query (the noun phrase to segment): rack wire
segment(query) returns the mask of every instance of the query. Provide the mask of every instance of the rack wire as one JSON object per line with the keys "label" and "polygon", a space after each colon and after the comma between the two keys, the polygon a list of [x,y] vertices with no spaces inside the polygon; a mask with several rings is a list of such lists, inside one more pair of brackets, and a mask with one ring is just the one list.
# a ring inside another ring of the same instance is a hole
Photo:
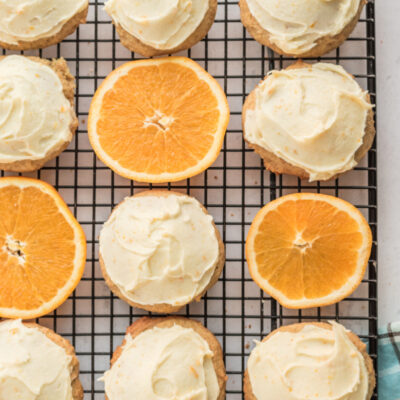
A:
{"label": "rack wire", "polygon": [[[206,39],[181,55],[187,55],[201,64],[219,81],[227,95],[232,113],[223,149],[217,161],[203,174],[181,182],[163,185],[147,185],[129,181],[114,174],[96,158],[88,142],[86,124],[91,97],[105,76],[120,64],[139,57],[125,49],[120,43],[110,20],[103,9],[103,0],[90,1],[88,21],[62,43],[44,50],[23,52],[27,55],[36,55],[47,58],[64,56],[76,78],[76,110],[80,123],[76,137],[68,149],[38,172],[26,175],[45,180],[54,185],[61,194],[86,231],[88,256],[84,277],[71,297],[59,308],[51,314],[37,320],[72,341],[82,366],[80,374],[85,393],[85,400],[104,399],[103,383],[97,381],[109,366],[109,360],[116,346],[121,343],[126,329],[135,319],[148,313],[131,308],[112,294],[104,283],[98,263],[98,235],[102,225],[116,205],[125,197],[149,188],[161,188],[177,190],[194,196],[200,200],[214,217],[226,246],[226,266],[219,281],[207,294],[201,302],[188,305],[180,314],[202,321],[217,337],[223,346],[228,377],[227,400],[242,399],[242,376],[254,339],[259,340],[279,326],[300,321],[335,320],[356,332],[368,345],[370,354],[376,365],[377,351],[377,311],[376,236],[377,210],[376,143],[358,167],[334,181],[310,183],[288,176],[277,176],[264,170],[260,158],[243,143],[241,125],[241,107],[246,96],[270,69],[283,68],[294,61],[276,54],[255,42],[246,32],[241,23],[237,1],[229,0],[219,1],[216,20]],[[358,207],[369,221],[373,234],[373,248],[367,273],[360,286],[353,295],[336,305],[317,309],[298,311],[284,309],[255,285],[248,274],[245,258],[244,245],[248,229],[255,214],[267,202],[285,194],[302,191],[320,192],[335,195],[350,201]],[[340,64],[355,76],[362,87],[369,90],[372,102],[376,103],[374,0],[369,0],[356,29],[343,46],[318,60]],[[1,172],[1,176],[12,174]]]}

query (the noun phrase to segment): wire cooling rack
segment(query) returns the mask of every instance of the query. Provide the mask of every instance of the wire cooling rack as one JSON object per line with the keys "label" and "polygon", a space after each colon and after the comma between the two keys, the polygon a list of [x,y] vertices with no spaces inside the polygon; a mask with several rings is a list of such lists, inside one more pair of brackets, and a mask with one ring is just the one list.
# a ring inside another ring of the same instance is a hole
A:
{"label": "wire cooling rack", "polygon": [[[27,175],[48,181],[57,188],[84,228],[88,243],[88,256],[84,276],[73,295],[53,313],[37,320],[40,324],[50,327],[71,341],[75,347],[81,366],[80,376],[85,390],[85,400],[104,399],[103,383],[97,380],[109,366],[109,361],[115,347],[121,343],[126,329],[137,317],[147,314],[132,308],[111,294],[102,278],[98,262],[98,235],[102,225],[116,205],[125,197],[149,188],[162,188],[182,191],[198,198],[214,217],[226,245],[226,267],[220,280],[199,303],[188,305],[180,314],[200,320],[217,336],[223,346],[228,377],[227,400],[242,399],[242,375],[255,338],[259,340],[272,330],[282,325],[300,321],[337,320],[358,334],[368,345],[376,366],[377,342],[376,224],[377,220],[376,155],[375,145],[357,168],[334,181],[323,183],[308,183],[289,176],[276,176],[264,170],[259,156],[247,148],[242,140],[241,119],[242,104],[246,96],[269,70],[288,66],[293,60],[279,56],[254,41],[246,32],[241,23],[237,1],[229,0],[219,2],[216,20],[207,38],[187,52],[182,52],[200,63],[218,80],[227,94],[232,114],[223,149],[217,161],[203,174],[178,183],[163,185],[144,185],[124,179],[114,174],[96,158],[88,142],[86,124],[90,102],[94,92],[105,76],[118,66],[137,57],[121,45],[109,18],[103,9],[103,1],[91,1],[87,24],[80,27],[76,33],[58,45],[39,51],[30,51],[23,54],[45,57],[64,57],[76,79],[76,109],[80,123],[77,135],[67,150],[37,173]],[[248,229],[255,214],[267,202],[285,194],[302,191],[321,192],[341,197],[355,204],[367,218],[373,232],[374,244],[367,274],[355,293],[337,305],[304,311],[296,311],[284,309],[255,285],[248,274],[244,252],[244,244]],[[366,6],[357,28],[346,42],[337,50],[325,56],[321,60],[340,64],[356,77],[362,87],[369,90],[372,102],[375,103],[375,59],[374,2],[370,0]]]}

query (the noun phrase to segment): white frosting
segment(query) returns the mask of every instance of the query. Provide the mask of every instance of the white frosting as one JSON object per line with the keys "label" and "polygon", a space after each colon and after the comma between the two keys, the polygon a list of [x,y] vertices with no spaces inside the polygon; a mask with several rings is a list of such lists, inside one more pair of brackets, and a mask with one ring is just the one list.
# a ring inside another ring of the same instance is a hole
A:
{"label": "white frosting", "polygon": [[163,50],[173,49],[182,44],[199,26],[207,13],[209,6],[209,0],[148,0],[144,1],[134,0],[108,0],[105,5],[105,9],[115,22],[120,25],[129,33],[138,39],[143,43],[156,49]]}
{"label": "white frosting", "polygon": [[360,5],[360,0],[246,0],[251,13],[263,29],[269,32],[270,35],[269,40],[285,52],[294,55],[304,53],[310,50],[315,46],[318,39],[328,36],[334,36],[340,33],[351,21],[356,15]]}
{"label": "white frosting", "polygon": [[105,391],[109,400],[190,400],[217,400],[220,391],[216,374],[212,361],[213,354],[207,342],[191,328],[185,328],[179,325],[175,325],[169,328],[162,328],[156,327],[144,331],[134,338],[129,333],[125,338],[126,342],[119,357],[110,370],[106,372],[103,378],[105,385]]}
{"label": "white frosting", "polygon": [[256,346],[251,353],[248,362],[248,371],[252,390],[257,400],[309,400],[313,399],[334,400],[367,400],[368,390],[368,373],[363,356],[349,338],[344,327],[337,323],[331,322],[333,330],[329,330],[313,325],[307,325],[299,332],[278,332]]}
{"label": "white frosting", "polygon": [[88,6],[88,0],[0,0],[0,41],[10,44],[18,44],[19,41],[29,42],[44,38],[47,38],[55,35],[61,30],[65,23]]}
{"label": "white frosting", "polygon": [[71,358],[62,347],[56,344],[38,329],[25,327],[20,320],[9,320],[0,323],[0,399],[15,400],[72,400],[71,373]]}
{"label": "white frosting", "polygon": [[262,83],[255,89],[256,102],[254,110],[247,110],[245,118],[245,137],[249,142],[260,146],[293,165],[300,167],[309,173],[311,181],[328,179],[339,173],[349,170],[356,165],[354,155],[363,142],[368,114],[371,108],[367,95],[353,78],[340,66],[318,62],[310,67],[290,69],[279,71],[272,71]]}
{"label": "white frosting", "polygon": [[70,140],[72,135],[70,127],[74,117],[74,112],[68,100],[63,93],[63,86],[58,76],[50,67],[22,56],[13,55],[3,58],[0,62],[0,162],[11,162],[21,160],[31,160],[42,159],[56,146]]}
{"label": "white frosting", "polygon": [[149,195],[126,198],[113,212],[100,233],[100,250],[107,273],[113,282],[127,298],[136,303],[146,305],[160,304],[185,305],[201,294],[208,284],[215,271],[219,255],[219,246],[211,215],[206,214],[197,200],[191,197],[169,193],[168,196]]}

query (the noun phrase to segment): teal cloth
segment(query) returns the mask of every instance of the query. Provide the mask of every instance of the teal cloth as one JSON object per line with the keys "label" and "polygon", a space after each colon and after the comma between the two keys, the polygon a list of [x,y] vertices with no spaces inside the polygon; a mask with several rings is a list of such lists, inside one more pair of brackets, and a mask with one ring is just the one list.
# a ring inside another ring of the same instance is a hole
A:
{"label": "teal cloth", "polygon": [[400,400],[400,322],[396,322],[379,329],[378,336],[378,400]]}

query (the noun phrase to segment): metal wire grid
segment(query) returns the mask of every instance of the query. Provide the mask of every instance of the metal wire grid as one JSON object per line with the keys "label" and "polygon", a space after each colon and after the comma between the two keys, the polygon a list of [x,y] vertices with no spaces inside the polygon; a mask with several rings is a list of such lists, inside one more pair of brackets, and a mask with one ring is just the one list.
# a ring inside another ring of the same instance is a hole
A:
{"label": "metal wire grid", "polygon": [[[254,41],[246,32],[241,23],[237,1],[229,0],[219,1],[216,21],[207,38],[190,50],[182,53],[197,61],[216,77],[227,94],[232,113],[231,120],[222,152],[214,165],[201,175],[178,183],[163,185],[146,185],[126,180],[114,174],[98,160],[92,151],[87,138],[86,123],[90,101],[95,90],[108,73],[117,66],[134,58],[139,58],[122,47],[108,17],[103,10],[103,0],[91,1],[87,24],[80,27],[77,32],[60,44],[44,50],[24,52],[25,55],[38,55],[42,57],[65,57],[76,80],[76,111],[80,121],[80,127],[74,140],[64,153],[37,173],[27,175],[48,181],[57,188],[84,228],[88,242],[88,257],[84,276],[76,291],[57,311],[36,321],[51,328],[72,341],[81,363],[81,379],[85,392],[85,400],[104,399],[103,383],[96,381],[109,366],[109,360],[116,346],[120,344],[126,329],[136,318],[148,314],[131,308],[110,293],[101,276],[98,261],[98,232],[111,211],[124,197],[148,188],[163,188],[181,191],[197,197],[214,217],[226,246],[226,266],[221,278],[200,303],[188,305],[180,314],[200,320],[217,336],[223,346],[228,376],[227,400],[242,399],[242,375],[245,369],[247,357],[253,346],[253,339],[260,339],[278,326],[294,322],[332,319],[340,322],[356,332],[369,346],[369,351],[376,364],[377,342],[376,224],[377,220],[376,144],[365,159],[355,170],[332,182],[310,184],[289,176],[276,176],[265,171],[259,157],[243,143],[240,119],[242,103],[249,92],[269,70],[286,66],[294,60],[279,56]],[[287,193],[309,191],[331,194],[347,199],[357,206],[368,219],[373,232],[374,244],[367,274],[359,288],[351,297],[334,306],[302,311],[293,311],[284,309],[255,285],[248,274],[244,253],[244,244],[248,229],[255,214],[265,203]],[[370,0],[354,33],[342,47],[321,59],[343,65],[370,92],[372,103],[376,98],[374,8],[374,0]]]}

